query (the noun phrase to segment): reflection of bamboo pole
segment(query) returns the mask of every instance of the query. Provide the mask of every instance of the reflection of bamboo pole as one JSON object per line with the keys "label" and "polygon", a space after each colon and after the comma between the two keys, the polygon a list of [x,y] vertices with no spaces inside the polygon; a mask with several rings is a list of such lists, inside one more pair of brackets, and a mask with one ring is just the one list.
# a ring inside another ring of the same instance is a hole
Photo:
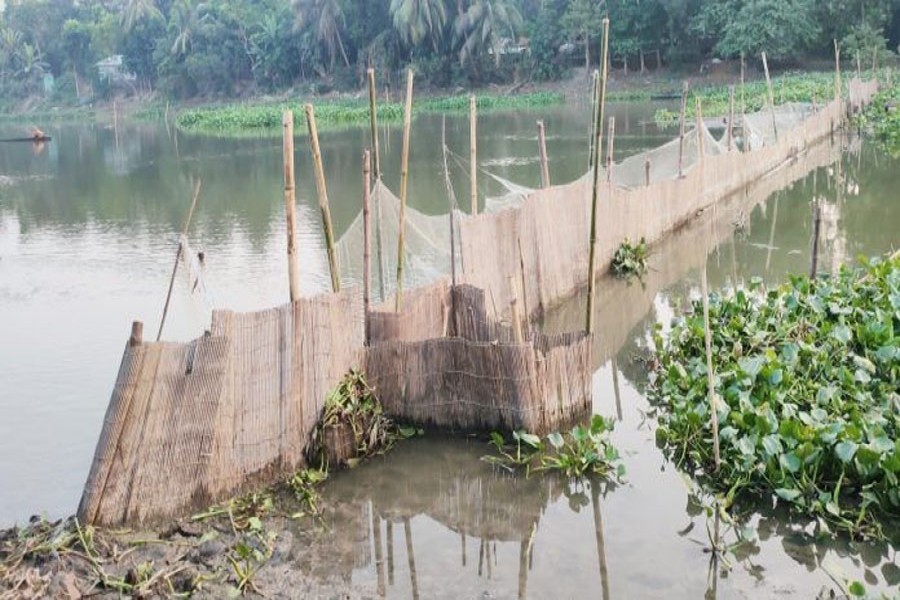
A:
{"label": "reflection of bamboo pole", "polygon": [[599,487],[599,483],[596,479],[590,482],[596,543],[598,554],[599,570],[601,582],[602,599],[608,600],[610,596],[609,588],[608,571],[605,552],[605,547],[602,514],[600,509],[599,498],[600,492]]}
{"label": "reflection of bamboo pole", "polygon": [[778,140],[778,134],[775,114],[774,99],[773,91],[767,61],[766,53],[762,52],[761,54],[767,86],[769,108],[770,108],[775,139],[776,143]]}
{"label": "reflection of bamboo pole", "polygon": [[370,509],[372,513],[373,539],[375,559],[375,563],[377,586],[377,594],[380,598],[385,596],[385,582],[383,566],[383,553],[381,530],[381,517],[372,510],[370,502]]}
{"label": "reflection of bamboo pole", "polygon": [[373,175],[375,179],[380,179],[381,175],[380,166],[380,155],[377,125],[377,117],[376,98],[377,92],[375,84],[375,73],[373,68],[368,68],[367,72],[371,133],[371,140],[373,156]]}
{"label": "reflection of bamboo pole", "polygon": [[614,354],[611,361],[612,376],[615,400],[616,405],[617,417],[619,421],[623,421],[623,415],[620,391],[618,376],[617,358]]}
{"label": "reflection of bamboo pole", "polygon": [[769,238],[765,268],[767,273],[769,271],[775,235],[776,226],[777,222],[779,201],[780,193],[776,193],[774,199],[773,215]]}
{"label": "reflection of bamboo pole", "polygon": [[403,517],[404,529],[409,570],[412,589],[412,596],[414,600],[418,600],[419,596],[413,546],[411,529],[411,525],[409,517]]}
{"label": "reflection of bamboo pole", "polygon": [[388,582],[390,586],[394,586],[394,558],[393,543],[394,539],[393,532],[393,523],[390,519],[386,519],[387,556]]}
{"label": "reflection of bamboo pole", "polygon": [[294,142],[294,118],[293,111],[287,109],[283,114],[283,175],[284,189],[283,194],[285,205],[288,263],[289,287],[290,301],[294,302],[300,298],[299,266],[299,250],[297,246],[296,217]]}
{"label": "reflection of bamboo pole", "polygon": [[550,179],[545,134],[544,121],[537,121],[539,147],[541,170],[542,187],[546,188],[550,187]]}
{"label": "reflection of bamboo pole", "polygon": [[680,119],[679,147],[678,158],[678,174],[679,178],[684,177],[683,166],[686,116],[686,111],[688,88],[688,82],[684,81],[683,85],[681,106]]}
{"label": "reflection of bamboo pole", "polygon": [[156,341],[160,340],[169,307],[175,279],[180,258],[184,250],[183,241],[187,235],[200,192],[201,186],[201,181],[199,178],[195,180],[192,201],[182,230],[182,234],[179,240],[178,246],[169,284],[166,298]]}
{"label": "reflection of bamboo pole", "polygon": [[480,540],[479,551],[478,576],[480,577],[482,574],[482,567],[484,559],[485,549],[485,542],[483,538]]}
{"label": "reflection of bamboo pole", "polygon": [[370,150],[365,150],[363,154],[363,211],[364,241],[363,272],[363,293],[364,315],[365,341],[367,345],[369,341],[369,311],[371,296],[371,230],[370,207],[370,186],[371,182],[370,169]]}
{"label": "reflection of bamboo pole", "polygon": [[466,565],[466,536],[465,531],[460,531],[461,539],[461,556],[462,566],[465,567]]}
{"label": "reflection of bamboo pole", "polygon": [[720,464],[720,455],[717,407],[714,385],[714,377],[712,361],[711,335],[709,313],[708,290],[706,267],[705,261],[701,273],[701,288],[703,309],[706,359],[707,367],[707,382],[713,433],[713,437],[715,470],[718,471]]}
{"label": "reflection of bamboo pole", "polygon": [[597,225],[599,198],[599,177],[602,146],[602,125],[604,117],[608,63],[609,19],[605,18],[603,22],[602,71],[596,114],[595,158],[593,162],[592,195],[589,252],[588,285],[586,316],[586,330],[589,334],[593,332],[593,310],[595,286],[595,273],[597,234]]}
{"label": "reflection of bamboo pole", "polygon": [[395,309],[399,312],[402,306],[403,280],[404,256],[405,250],[404,245],[405,213],[407,198],[408,166],[413,86],[413,72],[410,68],[407,73],[407,90],[404,117],[404,123],[401,162],[400,199],[398,241],[397,278],[396,300]]}
{"label": "reflection of bamboo pole", "polygon": [[340,292],[340,270],[337,257],[326,183],[323,163],[320,148],[314,111],[312,104],[306,104],[305,109],[315,173],[315,177],[319,207],[322,217],[327,253],[329,263],[333,292]]}
{"label": "reflection of bamboo pole", "polygon": [[819,239],[821,223],[821,206],[818,198],[815,198],[813,202],[813,224],[812,247],[810,277],[812,280],[817,276],[818,255]]}
{"label": "reflection of bamboo pole", "polygon": [[470,98],[470,196],[471,215],[478,215],[477,180],[477,122],[476,99],[473,94]]}
{"label": "reflection of bamboo pole", "polygon": [[522,539],[520,543],[519,556],[518,587],[518,598],[521,600],[527,597],[528,562],[528,543],[526,539]]}

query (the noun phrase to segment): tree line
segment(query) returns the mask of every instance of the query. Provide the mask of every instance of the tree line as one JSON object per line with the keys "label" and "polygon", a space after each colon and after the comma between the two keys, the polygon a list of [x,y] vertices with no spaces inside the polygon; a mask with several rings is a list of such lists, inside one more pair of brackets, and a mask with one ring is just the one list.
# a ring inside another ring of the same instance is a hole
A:
{"label": "tree line", "polygon": [[[48,93],[44,76],[53,74],[56,97],[83,100],[115,94],[154,90],[172,98],[229,96],[270,92],[307,84],[309,91],[357,88],[371,65],[385,78],[411,64],[423,81],[437,88],[560,78],[574,67],[592,66],[598,61],[602,18],[611,18],[611,59],[618,68],[641,70],[662,64],[694,65],[705,59],[756,55],[764,49],[772,60],[788,63],[810,57],[832,55],[832,39],[840,40],[846,56],[891,52],[900,41],[900,0],[216,0],[7,0],[0,22],[0,98],[8,100]],[[117,80],[100,76],[96,62],[114,54],[123,56],[122,71],[134,76]]]}

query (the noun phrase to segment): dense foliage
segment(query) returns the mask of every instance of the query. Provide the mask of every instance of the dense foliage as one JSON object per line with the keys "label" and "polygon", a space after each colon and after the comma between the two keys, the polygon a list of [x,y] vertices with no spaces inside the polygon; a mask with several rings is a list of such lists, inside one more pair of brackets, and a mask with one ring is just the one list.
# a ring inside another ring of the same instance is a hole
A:
{"label": "dense foliage", "polygon": [[[650,54],[667,62],[691,64],[713,57],[755,56],[764,48],[772,59],[792,60],[808,54],[830,55],[832,38],[841,41],[847,57],[895,49],[899,39],[897,0],[674,0],[370,0],[227,0],[207,2],[196,0],[21,0],[7,2],[0,18],[0,97],[7,101],[48,94],[58,99],[89,101],[107,94],[158,90],[171,97],[230,96],[307,86],[309,92],[361,86],[367,65],[378,69],[381,84],[395,85],[402,80],[399,71],[411,63],[426,82],[441,87],[556,78],[572,67],[598,63],[602,17],[611,17],[611,52],[614,67],[638,69]],[[96,62],[114,55],[123,55],[122,75],[100,76]],[[52,92],[45,89],[45,74],[56,77]]]}
{"label": "dense foliage", "polygon": [[880,537],[884,520],[900,519],[900,261],[898,257],[863,262],[863,269],[845,268],[831,277],[794,277],[777,289],[763,290],[758,282],[723,296],[712,294],[709,305],[722,466],[714,470],[710,403],[708,398],[703,318],[699,300],[693,303],[693,312],[676,321],[665,340],[658,330],[655,337],[658,364],[651,393],[659,409],[658,439],[680,466],[698,474],[703,482],[730,499],[776,497],[793,511],[860,535]]}
{"label": "dense foliage", "polygon": [[641,238],[639,242],[633,244],[626,238],[617,249],[613,257],[612,264],[612,271],[617,276],[626,279],[630,279],[634,277],[641,277],[646,273],[648,266],[647,262],[649,251],[645,238]]}
{"label": "dense foliage", "polygon": [[880,146],[892,156],[900,156],[900,85],[894,85],[883,89],[875,97],[872,102],[861,114],[856,117],[857,125],[873,133]]}

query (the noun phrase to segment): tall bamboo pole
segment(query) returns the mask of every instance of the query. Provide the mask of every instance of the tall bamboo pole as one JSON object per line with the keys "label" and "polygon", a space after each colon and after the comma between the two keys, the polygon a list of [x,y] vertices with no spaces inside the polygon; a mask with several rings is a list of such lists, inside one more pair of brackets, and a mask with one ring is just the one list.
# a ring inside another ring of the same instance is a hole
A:
{"label": "tall bamboo pole", "polygon": [[645,185],[649,187],[651,183],[651,160],[649,154],[645,158]]}
{"label": "tall bamboo pole", "polygon": [[446,127],[446,116],[442,116],[442,152],[444,179],[448,195],[449,209],[450,240],[451,262],[451,282],[454,287],[457,283],[456,265],[455,218],[454,213],[458,206],[450,177],[447,158]]}
{"label": "tall bamboo pole", "polygon": [[294,160],[294,118],[293,111],[287,109],[283,114],[283,176],[284,186],[283,195],[285,206],[288,264],[288,272],[290,301],[294,302],[300,298],[299,249],[297,244]]}
{"label": "tall bamboo pole", "polygon": [[478,214],[477,179],[477,123],[476,100],[475,95],[471,95],[470,100],[470,194],[471,214],[474,215]]}
{"label": "tall bamboo pole", "polygon": [[538,132],[539,150],[541,166],[541,170],[542,188],[550,188],[550,179],[546,143],[544,122],[540,119],[537,123]]}
{"label": "tall bamboo pole", "polygon": [[592,78],[592,92],[590,109],[591,119],[591,133],[589,141],[589,156],[588,169],[593,167],[595,155],[596,127],[596,120],[597,104],[599,96],[600,76],[599,70],[594,70]]}
{"label": "tall bamboo pole", "polygon": [[315,177],[319,207],[322,217],[333,292],[340,292],[340,270],[336,250],[325,177],[316,124],[313,104],[305,104],[305,110],[315,171]]}
{"label": "tall bamboo pole", "polygon": [[709,400],[713,431],[713,439],[715,470],[718,471],[721,462],[719,440],[717,406],[714,385],[714,375],[712,361],[711,336],[709,314],[708,288],[707,279],[706,264],[704,263],[701,273],[701,287],[704,322],[705,344],[705,348],[707,367],[707,379]]}
{"label": "tall bamboo pole", "polygon": [[586,314],[586,330],[589,334],[593,334],[593,313],[595,288],[597,229],[599,194],[600,162],[602,135],[602,125],[604,118],[608,66],[609,19],[603,18],[603,34],[601,64],[602,71],[599,96],[596,109],[595,130],[595,159],[593,163],[591,215],[589,249],[588,292]]}
{"label": "tall bamboo pole", "polygon": [[776,143],[778,140],[778,134],[775,113],[774,96],[767,61],[766,53],[763,51],[761,54],[767,86],[769,107],[771,112],[772,121],[774,134]]}
{"label": "tall bamboo pole", "polygon": [[688,86],[688,82],[684,80],[682,93],[680,119],[679,147],[678,160],[678,174],[679,178],[684,177],[683,166],[684,145],[685,137],[686,113]]}
{"label": "tall bamboo pole", "polygon": [[727,150],[731,153],[734,143],[734,131],[733,127],[734,115],[734,108],[735,90],[733,85],[729,87],[729,110],[727,130]]}
{"label": "tall bamboo pole", "polygon": [[371,139],[373,160],[372,165],[372,172],[375,179],[380,179],[381,175],[380,166],[380,155],[377,125],[377,112],[376,101],[377,91],[375,81],[375,73],[373,68],[367,68],[367,73],[369,104],[370,112]]}
{"label": "tall bamboo pole", "polygon": [[833,41],[834,45],[835,59],[835,100],[840,100],[842,93],[842,84],[840,66],[840,47],[838,42],[835,38]]}
{"label": "tall bamboo pole", "polygon": [[187,235],[200,192],[201,186],[201,181],[198,177],[194,183],[194,189],[191,204],[179,240],[166,298],[156,341],[160,340],[169,307],[179,262],[183,252],[183,240]]}
{"label": "tall bamboo pole", "polygon": [[371,230],[370,207],[370,188],[371,184],[370,163],[370,150],[365,150],[363,154],[363,215],[364,237],[363,276],[363,295],[365,338],[366,345],[369,341],[369,312],[371,297]]}
{"label": "tall bamboo pole", "polygon": [[613,169],[614,162],[613,161],[613,152],[615,132],[615,117],[613,116],[609,118],[607,134],[608,143],[607,144],[607,156],[606,158],[607,180],[608,185],[612,183]]}
{"label": "tall bamboo pole", "polygon": [[407,72],[407,90],[404,117],[404,124],[401,163],[400,197],[399,218],[398,241],[397,286],[395,300],[395,311],[400,312],[402,305],[404,258],[405,249],[404,244],[405,214],[407,199],[408,165],[413,87],[414,74],[411,68]]}

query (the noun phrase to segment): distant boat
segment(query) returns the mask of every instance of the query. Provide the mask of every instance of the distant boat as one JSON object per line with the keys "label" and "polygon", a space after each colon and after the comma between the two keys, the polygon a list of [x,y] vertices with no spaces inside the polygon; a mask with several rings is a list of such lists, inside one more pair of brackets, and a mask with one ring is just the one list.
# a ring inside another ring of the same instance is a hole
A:
{"label": "distant boat", "polygon": [[37,143],[50,142],[53,138],[50,136],[29,136],[31,137],[12,138],[0,139],[0,142],[30,142]]}

